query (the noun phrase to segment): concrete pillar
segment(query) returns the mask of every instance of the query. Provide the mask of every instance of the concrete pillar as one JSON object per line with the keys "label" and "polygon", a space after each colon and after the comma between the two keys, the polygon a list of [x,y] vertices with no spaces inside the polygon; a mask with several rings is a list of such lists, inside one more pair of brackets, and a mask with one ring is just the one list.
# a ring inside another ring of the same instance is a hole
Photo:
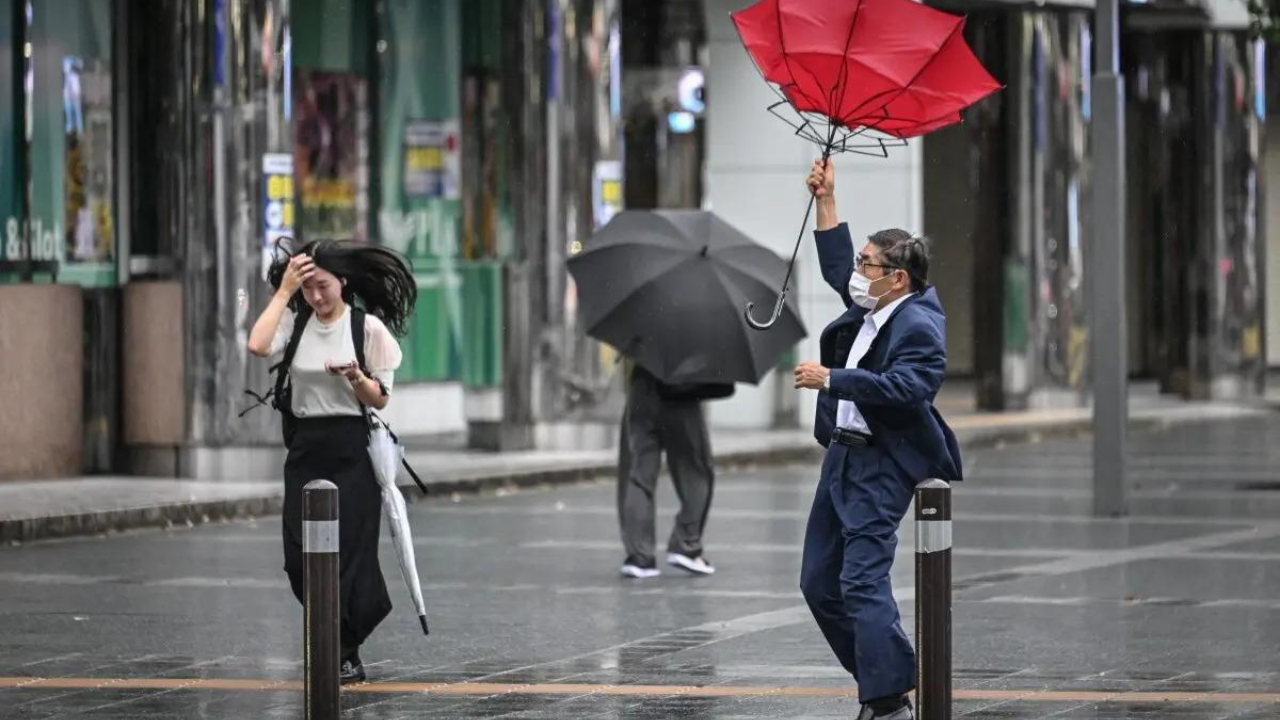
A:
{"label": "concrete pillar", "polygon": [[173,340],[183,336],[183,291],[181,283],[175,281],[157,282],[132,282],[123,289],[122,336],[122,356],[123,442],[127,456],[127,465],[133,473],[171,477],[181,472],[180,460],[186,437],[187,416],[184,386],[185,376],[182,344]]}
{"label": "concrete pillar", "polygon": [[[236,416],[246,405],[245,388],[264,389],[268,386],[266,363],[249,357],[245,348],[249,329],[271,292],[262,280],[263,215],[262,154],[271,151],[293,151],[285,100],[289,74],[287,60],[289,0],[229,0],[200,4],[177,0],[158,0],[149,7],[148,28],[165,27],[170,34],[162,39],[140,30],[134,41],[144,44],[136,86],[154,87],[163,99],[151,105],[165,109],[151,117],[155,165],[144,170],[153,174],[156,245],[176,260],[171,277],[180,285],[181,301],[169,311],[179,312],[181,333],[166,342],[177,342],[183,370],[183,436],[176,469],[179,474],[200,477],[230,477],[279,472],[278,419],[273,412],[259,410],[241,419]],[[146,459],[136,470],[158,472],[156,464]],[[172,348],[162,344],[153,351],[167,357]],[[255,444],[267,451],[256,455],[244,449]],[[170,442],[170,427],[162,440]]]}
{"label": "concrete pillar", "polygon": [[77,476],[81,473],[84,429],[82,400],[84,355],[82,290],[76,285],[0,285],[0,357],[4,358],[6,369],[0,376],[0,398],[6,399],[0,414],[0,480]]}
{"label": "concrete pillar", "polygon": [[1083,404],[1088,392],[1088,326],[1087,282],[1088,156],[1086,59],[1089,16],[1084,11],[1025,12],[1014,22],[1014,41],[1022,51],[1014,54],[1008,100],[1013,107],[1016,147],[1013,155],[1016,166],[1010,189],[1014,199],[1012,243],[1002,268],[1006,319],[1003,343],[1003,387],[1005,407],[1046,407]]}
{"label": "concrete pillar", "polygon": [[1189,277],[1192,302],[1189,394],[1193,397],[1233,398],[1250,397],[1261,391],[1265,377],[1265,359],[1263,353],[1265,297],[1262,233],[1264,218],[1261,164],[1264,132],[1262,97],[1264,45],[1241,30],[1216,29],[1206,34],[1206,71],[1200,127],[1204,150],[1199,175],[1202,179],[1201,210],[1202,221]]}
{"label": "concrete pillar", "polygon": [[504,124],[493,141],[464,143],[464,182],[472,196],[464,209],[466,231],[496,236],[481,238],[480,245],[500,245],[501,219],[509,221],[511,233],[503,284],[502,387],[469,392],[467,407],[470,445],[499,451],[559,443],[549,422],[566,418],[583,419],[591,415],[575,405],[574,385],[590,385],[608,372],[602,353],[572,324],[575,298],[564,261],[595,229],[595,190],[601,179],[599,161],[621,163],[614,92],[616,83],[617,0],[526,0],[522,2],[481,2],[463,12],[464,35],[501,33],[501,44],[491,49],[489,61],[464,68],[464,103],[479,103]]}
{"label": "concrete pillar", "polygon": [[1280,118],[1272,116],[1266,123],[1265,140],[1264,178],[1266,215],[1264,225],[1266,271],[1263,285],[1266,290],[1265,316],[1266,320],[1266,341],[1265,356],[1269,368],[1280,368]]}
{"label": "concrete pillar", "polygon": [[488,0],[464,6],[462,19],[464,40],[463,112],[482,118],[463,127],[464,234],[477,246],[495,249],[505,261],[501,283],[501,382],[496,388],[468,388],[465,403],[469,444],[478,449],[501,450],[533,447],[535,375],[542,373],[534,344],[545,325],[545,283],[539,282],[546,255],[546,113],[544,99],[548,59],[546,3],[535,0],[515,1]]}

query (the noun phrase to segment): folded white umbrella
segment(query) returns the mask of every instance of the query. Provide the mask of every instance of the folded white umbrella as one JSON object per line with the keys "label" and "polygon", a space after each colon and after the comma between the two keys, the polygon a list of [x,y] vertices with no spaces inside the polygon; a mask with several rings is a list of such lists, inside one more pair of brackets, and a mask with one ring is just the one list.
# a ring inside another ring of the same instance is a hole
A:
{"label": "folded white umbrella", "polygon": [[414,550],[404,497],[396,484],[396,476],[403,460],[403,450],[385,425],[378,421],[370,431],[369,451],[378,481],[382,489],[383,508],[394,545],[401,572],[412,598],[424,634],[429,634],[421,585],[417,571]]}

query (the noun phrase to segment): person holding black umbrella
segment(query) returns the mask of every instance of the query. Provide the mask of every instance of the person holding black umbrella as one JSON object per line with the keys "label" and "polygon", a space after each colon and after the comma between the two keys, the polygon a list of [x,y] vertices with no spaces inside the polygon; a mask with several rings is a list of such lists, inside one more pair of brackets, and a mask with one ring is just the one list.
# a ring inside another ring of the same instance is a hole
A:
{"label": "person holding black umbrella", "polygon": [[620,572],[626,578],[645,579],[659,576],[655,554],[655,493],[664,449],[674,486],[681,503],[668,543],[667,564],[696,575],[712,575],[716,570],[703,555],[702,536],[711,504],[714,481],[714,464],[702,401],[732,395],[733,384],[695,384],[671,385],[663,382],[644,369],[628,361],[627,400],[622,420],[618,470],[618,508],[622,538],[626,556]]}
{"label": "person holding black umbrella", "polygon": [[588,335],[615,348],[628,359],[627,404],[623,417],[618,470],[618,506],[625,558],[621,574],[633,578],[656,577],[654,495],[664,449],[681,505],[668,545],[668,564],[698,575],[711,575],[715,570],[702,554],[702,536],[712,495],[714,468],[702,402],[731,395],[737,382],[757,384],[806,333],[792,300],[779,306],[779,317],[768,333],[752,329],[741,309],[745,303],[775,302],[772,285],[787,270],[785,261],[712,213],[688,210],[632,210],[621,212],[591,237],[584,248],[567,261],[579,294],[580,322]]}
{"label": "person holding black umbrella", "polygon": [[961,462],[955,437],[932,404],[946,373],[945,317],[935,289],[928,284],[929,256],[927,242],[901,229],[876,232],[857,254],[846,224],[837,221],[834,193],[835,171],[831,160],[816,161],[806,182],[818,206],[817,247],[823,277],[841,297],[848,310],[826,328],[820,338],[821,363],[804,362],[795,369],[795,387],[819,391],[814,435],[827,451],[805,534],[800,586],[815,619],[839,661],[854,677],[863,707],[858,720],[911,720],[914,715],[906,694],[914,688],[915,655],[901,625],[890,582],[898,527],[913,497],[915,484],[928,479],[961,480]]}

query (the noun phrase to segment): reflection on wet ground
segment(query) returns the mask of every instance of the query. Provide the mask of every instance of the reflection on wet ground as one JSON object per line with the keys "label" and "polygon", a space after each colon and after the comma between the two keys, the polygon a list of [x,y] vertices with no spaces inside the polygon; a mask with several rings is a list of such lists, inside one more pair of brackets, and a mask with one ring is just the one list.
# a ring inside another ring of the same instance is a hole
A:
{"label": "reflection on wet ground", "polygon": [[[612,487],[602,484],[411,506],[434,634],[421,638],[387,544],[382,560],[397,607],[362,652],[372,683],[343,692],[345,718],[851,718],[858,712],[852,683],[836,665],[797,593],[799,546],[817,468],[791,467],[733,474],[720,481],[708,533],[708,552],[721,571],[712,578],[687,578],[670,569],[651,582],[621,582]],[[1280,493],[1265,489],[1280,476],[1280,421],[1271,417],[1174,428],[1135,436],[1133,517],[1122,521],[1089,518],[1088,442],[1067,440],[967,453],[968,480],[955,491],[955,715],[968,718],[1280,718]],[[301,718],[300,617],[280,570],[278,520],[260,521],[0,549],[0,718]],[[905,529],[893,580],[902,599],[913,596],[912,530]],[[662,533],[675,502],[664,486]]]}

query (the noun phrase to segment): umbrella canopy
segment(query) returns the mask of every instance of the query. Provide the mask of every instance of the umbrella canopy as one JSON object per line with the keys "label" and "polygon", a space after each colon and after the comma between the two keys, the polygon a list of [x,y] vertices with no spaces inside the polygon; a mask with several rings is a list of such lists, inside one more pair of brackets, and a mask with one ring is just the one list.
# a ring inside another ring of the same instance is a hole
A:
{"label": "umbrella canopy", "polygon": [[[889,147],[905,145],[907,138],[923,135],[961,121],[960,111],[1001,88],[980,63],[963,38],[964,19],[926,6],[914,0],[762,0],[731,15],[743,44],[765,81],[782,98],[767,109],[794,128],[796,135],[819,145],[824,163],[833,154],[849,152],[887,157]],[[772,327],[788,290],[789,269],[772,316],[763,323],[748,316],[750,327],[762,330]],[[814,203],[812,197],[791,259],[793,264]]]}
{"label": "umbrella canopy", "polygon": [[774,333],[760,333],[750,330],[740,309],[745,302],[772,303],[777,295],[772,289],[787,272],[785,261],[708,211],[623,211],[601,228],[567,264],[579,291],[579,318],[588,335],[613,346],[666,383],[756,383],[780,362],[782,355],[806,335],[793,303],[786,303]]}
{"label": "umbrella canopy", "polygon": [[409,591],[424,634],[430,634],[425,614],[425,604],[417,571],[415,554],[408,520],[406,503],[396,483],[396,477],[402,461],[402,450],[385,425],[378,424],[371,429],[368,449],[378,482],[382,491],[383,508],[403,578]]}
{"label": "umbrella canopy", "polygon": [[1000,88],[970,50],[963,37],[964,19],[909,0],[854,0],[846,3],[827,0],[764,0],[732,15],[742,41],[763,77],[777,88],[798,114],[814,114],[848,130],[869,129],[897,138],[918,136],[961,120],[958,112]]}

